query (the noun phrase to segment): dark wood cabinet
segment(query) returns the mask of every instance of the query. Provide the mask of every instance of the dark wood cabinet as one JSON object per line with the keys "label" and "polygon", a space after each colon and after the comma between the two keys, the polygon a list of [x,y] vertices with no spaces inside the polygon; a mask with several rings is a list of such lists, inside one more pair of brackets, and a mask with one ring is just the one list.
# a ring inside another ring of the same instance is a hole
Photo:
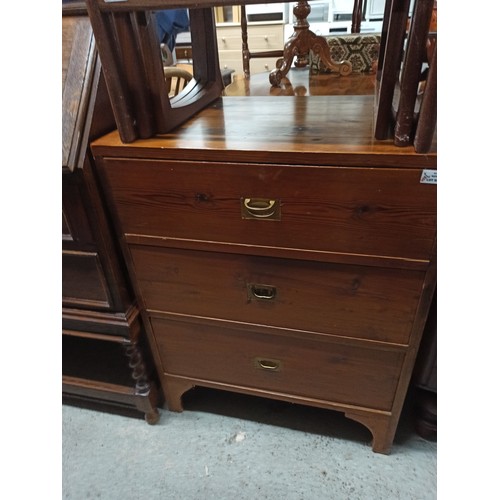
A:
{"label": "dark wood cabinet", "polygon": [[437,292],[436,290],[431,306],[425,327],[423,337],[418,355],[413,376],[413,384],[415,392],[414,398],[415,402],[416,429],[419,434],[426,439],[431,440],[437,440],[437,326]]}
{"label": "dark wood cabinet", "polygon": [[148,351],[138,307],[125,271],[124,261],[118,245],[95,173],[95,167],[89,148],[89,142],[100,135],[116,128],[90,25],[84,9],[72,4],[63,8],[62,26],[63,44],[63,123],[62,160],[62,307],[63,401],[90,404],[103,408],[125,409],[143,413],[151,424],[158,419],[157,403],[158,398],[152,362],[148,357]]}
{"label": "dark wood cabinet", "polygon": [[175,131],[129,144],[122,143],[117,131],[103,136],[92,143],[98,174],[110,207],[142,313],[168,409],[182,412],[182,394],[197,385],[278,399],[340,411],[372,430],[374,451],[388,453],[392,445],[435,286],[436,186],[433,182],[436,166],[436,152],[418,156],[411,147],[398,148],[390,141],[373,141],[373,96],[343,96],[281,97],[222,97]]}

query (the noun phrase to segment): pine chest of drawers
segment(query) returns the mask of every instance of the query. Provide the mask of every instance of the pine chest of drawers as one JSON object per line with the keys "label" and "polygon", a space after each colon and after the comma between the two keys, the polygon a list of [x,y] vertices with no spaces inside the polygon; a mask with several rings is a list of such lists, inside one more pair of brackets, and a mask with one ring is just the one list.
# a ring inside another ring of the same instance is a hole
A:
{"label": "pine chest of drawers", "polygon": [[436,154],[418,155],[410,148],[397,148],[388,142],[375,142],[372,138],[373,96],[322,96],[313,97],[223,97],[172,133],[123,145],[115,132],[96,140],[92,147],[139,301],[169,410],[182,411],[182,394],[196,385],[240,392],[336,410],[368,427],[373,434],[373,451],[387,453],[391,448],[435,285],[436,207]]}

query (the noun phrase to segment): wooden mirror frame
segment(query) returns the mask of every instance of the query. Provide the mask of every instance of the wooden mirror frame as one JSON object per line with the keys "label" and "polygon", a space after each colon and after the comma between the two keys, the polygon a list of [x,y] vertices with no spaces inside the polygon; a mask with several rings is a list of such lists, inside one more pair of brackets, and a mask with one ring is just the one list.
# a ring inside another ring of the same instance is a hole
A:
{"label": "wooden mirror frame", "polygon": [[97,0],[86,0],[87,9],[93,30],[121,140],[126,143],[169,132],[222,95],[223,84],[220,70],[213,8],[189,8],[191,31],[198,35],[192,39],[193,61],[193,78],[187,87],[178,95],[171,99],[168,95],[154,21],[153,8],[174,7],[165,1],[151,5],[147,2],[105,2]]}

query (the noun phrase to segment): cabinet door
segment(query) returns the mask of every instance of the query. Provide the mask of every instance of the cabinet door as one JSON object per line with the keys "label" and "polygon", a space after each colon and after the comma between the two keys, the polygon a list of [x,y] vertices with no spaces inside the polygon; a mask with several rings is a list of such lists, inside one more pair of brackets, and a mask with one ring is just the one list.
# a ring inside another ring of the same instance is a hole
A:
{"label": "cabinet door", "polygon": [[96,180],[92,175],[90,163],[86,160],[84,168],[71,172],[67,168],[63,170],[62,183],[62,303],[64,307],[104,311],[125,311],[130,303],[130,296],[124,273],[124,266],[121,256],[118,252],[118,245],[114,242],[111,228],[96,186]]}
{"label": "cabinet door", "polygon": [[72,171],[76,169],[80,163],[86,147],[85,138],[82,132],[87,117],[90,91],[93,84],[95,61],[97,53],[93,39],[92,30],[89,19],[85,16],[72,16],[62,18],[62,86],[63,90],[62,101],[62,165]]}
{"label": "cabinet door", "polygon": [[63,247],[66,249],[79,249],[83,246],[88,246],[93,249],[94,241],[94,237],[92,233],[90,222],[85,209],[85,205],[83,197],[83,191],[84,187],[82,183],[81,176],[72,174],[68,171],[63,171],[62,180],[62,233]]}
{"label": "cabinet door", "polygon": [[96,252],[68,251],[63,251],[62,256],[62,300],[63,306],[105,309],[111,308],[109,289],[99,256]]}
{"label": "cabinet door", "polygon": [[63,175],[62,204],[63,210],[62,219],[62,304],[67,307],[109,309],[111,306],[110,291],[99,254],[96,238],[92,230],[92,224],[87,208],[88,202],[83,178],[78,171],[73,173],[66,171]]}

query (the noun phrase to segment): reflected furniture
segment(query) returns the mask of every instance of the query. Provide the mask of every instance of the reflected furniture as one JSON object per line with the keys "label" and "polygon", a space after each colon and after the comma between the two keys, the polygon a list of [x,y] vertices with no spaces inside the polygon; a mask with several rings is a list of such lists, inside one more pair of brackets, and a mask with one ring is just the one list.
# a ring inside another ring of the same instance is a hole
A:
{"label": "reflected furniture", "polygon": [[269,80],[272,86],[279,86],[282,78],[287,74],[291,67],[292,61],[298,68],[305,67],[309,64],[310,51],[318,56],[325,66],[333,72],[339,73],[342,76],[348,76],[352,71],[352,66],[350,62],[346,61],[333,61],[325,38],[317,35],[310,30],[307,18],[311,10],[311,8],[307,0],[298,0],[293,10],[295,21],[293,25],[294,32],[290,38],[285,44],[283,52],[283,57],[277,62],[277,66],[269,75]]}
{"label": "reflected furniture", "polygon": [[178,95],[181,91],[185,89],[187,85],[193,78],[192,73],[183,68],[175,66],[164,66],[163,70],[165,79],[167,83],[167,89],[169,89],[169,96],[174,96]]}
{"label": "reflected furniture", "polygon": [[224,89],[224,95],[229,96],[306,96],[329,95],[374,95],[376,88],[376,77],[374,73],[362,74],[352,74],[345,77],[332,73],[311,74],[309,68],[291,68],[286,77],[282,79],[279,86],[269,86],[268,73],[251,74],[249,78],[235,77],[232,83]]}
{"label": "reflected furniture", "polygon": [[[242,13],[241,22],[224,22],[216,25],[216,31],[221,68],[233,68],[236,75],[246,74],[247,71],[254,73],[269,72],[276,67],[276,58],[283,54],[284,36],[284,26],[282,21],[253,22],[246,25]],[[267,53],[270,57],[262,57]]]}
{"label": "reflected furniture", "polygon": [[[241,18],[241,27],[242,49],[242,58],[244,75],[248,78],[250,75],[250,60],[256,58],[283,58],[283,49],[280,48],[272,50],[261,50],[251,51],[249,47],[248,36],[248,25],[245,5],[244,4],[240,6],[241,12],[240,14]],[[266,34],[264,39],[266,43],[269,43],[269,38]]]}

